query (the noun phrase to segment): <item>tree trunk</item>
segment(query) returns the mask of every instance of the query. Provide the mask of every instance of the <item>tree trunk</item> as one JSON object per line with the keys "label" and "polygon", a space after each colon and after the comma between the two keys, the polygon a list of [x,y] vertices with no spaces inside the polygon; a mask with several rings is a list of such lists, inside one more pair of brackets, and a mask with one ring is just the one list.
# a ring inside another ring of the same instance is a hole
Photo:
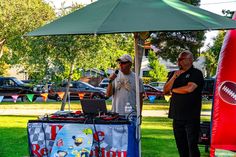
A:
{"label": "tree trunk", "polygon": [[0,59],[2,57],[3,53],[3,46],[6,40],[7,39],[4,39],[0,41]]}
{"label": "tree trunk", "polygon": [[63,98],[61,107],[61,111],[64,111],[67,99],[69,91],[69,89],[72,78],[74,68],[74,64],[75,62],[74,60],[71,64],[70,69],[69,77],[67,82],[66,91]]}

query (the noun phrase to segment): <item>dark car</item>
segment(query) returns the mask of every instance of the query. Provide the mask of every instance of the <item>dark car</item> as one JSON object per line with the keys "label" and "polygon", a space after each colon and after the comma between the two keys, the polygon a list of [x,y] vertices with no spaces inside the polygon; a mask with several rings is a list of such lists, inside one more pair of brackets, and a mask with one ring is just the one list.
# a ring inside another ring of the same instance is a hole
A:
{"label": "dark car", "polygon": [[25,94],[34,94],[33,100],[34,102],[39,95],[43,92],[35,86],[28,84],[25,83],[21,81],[14,77],[0,77],[0,95],[3,96],[5,97],[3,98],[11,98],[12,95],[19,95],[19,96],[23,102],[26,101],[28,101],[27,95]]}
{"label": "dark car", "polygon": [[[95,87],[87,83],[80,81],[72,81],[70,84],[69,90],[70,94],[70,99],[73,100],[80,100],[79,93],[83,93],[84,94],[83,98],[88,99],[104,99],[106,98],[105,93],[105,89],[97,87]],[[66,87],[67,83],[63,83],[62,85],[55,86],[57,85],[52,85],[49,90],[48,97],[49,99],[53,99],[58,101],[62,100],[61,99],[58,94],[58,92],[64,92],[66,91]]]}
{"label": "dark car", "polygon": [[215,82],[215,78],[205,78],[204,81],[204,85],[202,93],[202,97],[207,99],[210,100],[213,98],[214,86]]}
{"label": "dark car", "polygon": [[29,80],[20,80],[24,83],[29,84],[34,84],[36,82],[33,80],[27,79]]}
{"label": "dark car", "polygon": [[37,91],[42,91],[44,93],[48,93],[48,88],[49,88],[51,83],[49,82],[46,84],[41,84],[43,83],[38,84],[37,81],[33,80],[21,80],[23,83],[34,86],[35,89],[36,87]]}
{"label": "dark car", "polygon": [[156,99],[163,99],[164,97],[163,91],[159,90],[152,86],[147,84],[144,84],[144,92],[145,96],[149,97],[150,96],[154,96],[152,95],[156,96]]}

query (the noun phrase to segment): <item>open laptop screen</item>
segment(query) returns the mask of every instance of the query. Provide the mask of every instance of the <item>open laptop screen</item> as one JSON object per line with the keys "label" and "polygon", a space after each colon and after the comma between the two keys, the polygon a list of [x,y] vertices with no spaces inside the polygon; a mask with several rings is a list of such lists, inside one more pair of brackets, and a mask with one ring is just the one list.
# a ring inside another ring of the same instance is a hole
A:
{"label": "open laptop screen", "polygon": [[79,100],[81,101],[82,110],[84,114],[98,114],[99,112],[102,113],[107,113],[106,103],[104,99],[83,99]]}

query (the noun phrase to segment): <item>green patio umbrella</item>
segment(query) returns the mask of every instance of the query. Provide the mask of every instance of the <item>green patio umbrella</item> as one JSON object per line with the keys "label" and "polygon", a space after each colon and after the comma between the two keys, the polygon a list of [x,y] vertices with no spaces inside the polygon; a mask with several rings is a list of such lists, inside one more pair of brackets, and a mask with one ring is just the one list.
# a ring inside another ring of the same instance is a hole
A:
{"label": "green patio umbrella", "polygon": [[50,23],[27,34],[29,36],[59,35],[66,34],[94,34],[117,33],[143,32],[148,31],[169,31],[192,30],[204,30],[227,29],[236,28],[236,22],[234,21],[191,5],[182,2],[178,0],[99,0],[66,16],[60,18]]}
{"label": "green patio umbrella", "polygon": [[[99,34],[122,33],[134,33],[135,43],[135,70],[138,71],[138,41],[138,32],[155,31],[180,31],[206,30],[229,29],[236,28],[236,21],[234,21],[191,5],[182,2],[178,0],[99,0],[66,16],[60,18],[25,35],[28,36],[38,36],[74,34]],[[137,127],[137,135],[140,139],[140,118],[139,111],[140,101],[138,97],[139,93],[139,86],[138,75],[136,75],[136,98],[138,118]],[[139,156],[141,156],[141,141],[139,144]]]}

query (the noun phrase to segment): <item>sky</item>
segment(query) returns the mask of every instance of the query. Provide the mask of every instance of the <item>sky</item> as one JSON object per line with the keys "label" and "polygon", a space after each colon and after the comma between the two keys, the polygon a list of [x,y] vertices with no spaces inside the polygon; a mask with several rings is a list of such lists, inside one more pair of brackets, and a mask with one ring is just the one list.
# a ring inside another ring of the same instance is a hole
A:
{"label": "sky", "polygon": [[[215,13],[220,14],[222,15],[221,11],[223,10],[221,9],[228,9],[232,10],[236,9],[236,0],[201,0],[201,5],[200,7],[204,9]],[[47,2],[53,3],[56,7],[60,7],[60,4],[63,2],[65,2],[66,6],[70,6],[72,3],[73,2],[81,3],[84,4],[88,4],[96,0],[44,0]]]}
{"label": "sky", "polygon": [[[200,7],[201,8],[217,14],[222,15],[223,15],[222,10],[224,9],[234,11],[236,10],[236,0],[201,0]],[[211,39],[214,38],[216,36],[218,31],[208,31],[206,35],[207,38],[205,42],[205,45],[203,49],[204,50],[208,44],[212,45],[213,40]]]}
{"label": "sky", "polygon": [[[222,10],[224,9],[234,11],[236,10],[236,0],[201,0],[200,7],[201,8],[217,14],[222,15],[223,15]],[[90,3],[96,0],[46,0],[44,1],[51,3],[49,4],[53,4],[56,8],[60,8],[61,4],[61,3],[65,2],[65,7],[72,6],[70,5],[74,2],[78,3],[85,4],[85,5]],[[205,46],[204,46],[203,50],[205,49],[207,44],[212,44],[212,38],[214,38],[217,34],[218,31],[208,31],[206,35],[207,38],[205,42]]]}

